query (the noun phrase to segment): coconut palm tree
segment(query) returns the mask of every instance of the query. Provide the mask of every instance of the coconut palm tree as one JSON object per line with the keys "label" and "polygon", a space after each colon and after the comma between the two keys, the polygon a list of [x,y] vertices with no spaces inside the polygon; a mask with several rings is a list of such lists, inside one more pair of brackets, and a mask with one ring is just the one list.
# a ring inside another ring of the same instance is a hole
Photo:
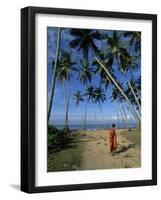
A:
{"label": "coconut palm tree", "polygon": [[124,116],[122,111],[120,110],[121,115],[123,124],[124,127],[122,128],[126,128],[126,126]]}
{"label": "coconut palm tree", "polygon": [[101,40],[102,38],[102,36],[99,31],[95,30],[87,29],[72,29],[70,32],[70,34],[75,38],[69,43],[72,48],[76,48],[78,51],[82,50],[83,56],[87,61],[88,63],[88,57],[90,47],[93,51],[93,53],[97,54],[99,51],[99,50],[96,45],[95,40]]}
{"label": "coconut palm tree", "polygon": [[[123,102],[124,100],[124,98],[122,94],[117,87],[113,86],[112,85],[112,90],[110,100],[111,98],[112,102],[114,101]],[[119,81],[115,79],[119,87],[122,88],[122,89],[125,93],[123,86],[123,84],[119,82]]]}
{"label": "coconut palm tree", "polygon": [[128,43],[124,42],[123,43],[122,36],[121,32],[115,31],[112,32],[114,33],[110,36],[106,36],[107,38],[107,42],[108,46],[107,51],[109,57],[113,57],[113,63],[111,64],[115,63],[118,67],[118,68],[124,75],[126,81],[129,86],[131,91],[132,91],[135,100],[138,105],[139,108],[140,106],[140,105],[132,87],[129,80],[128,79],[126,75],[126,74],[129,70],[133,78],[132,70],[138,68],[137,59],[139,57],[135,56],[131,56],[129,51],[128,50]]}
{"label": "coconut palm tree", "polygon": [[94,114],[96,125],[96,131],[98,129],[98,125],[96,113],[95,111]]}
{"label": "coconut palm tree", "polygon": [[82,66],[78,69],[79,75],[79,79],[81,83],[82,81],[83,85],[90,83],[91,83],[92,79],[92,70],[91,66],[90,68],[86,59],[80,61],[81,65]]}
{"label": "coconut palm tree", "polygon": [[141,108],[141,98],[139,94],[140,94],[140,91],[138,89],[136,84],[137,84],[136,80],[135,82],[131,80],[130,82],[129,80],[130,84],[128,84],[128,86],[125,92],[129,97],[131,101],[138,111],[140,114]]}
{"label": "coconut palm tree", "polygon": [[94,87],[90,85],[91,86],[87,86],[84,96],[86,97],[85,111],[84,120],[84,130],[86,130],[87,122],[86,123],[87,119],[87,103],[91,102],[89,101],[93,102],[94,100]]}
{"label": "coconut palm tree", "polygon": [[[102,67],[101,68],[99,64],[95,59],[92,64],[92,66],[96,67],[94,69],[94,74],[99,74],[100,76],[100,85],[104,85],[105,87],[106,90],[111,83],[111,80],[109,78],[106,74],[105,72],[104,74],[104,69]],[[100,61],[103,63],[113,76],[114,76],[114,72],[112,67],[113,61],[113,57],[111,57],[113,56],[109,57],[106,55],[105,54],[103,51],[100,51],[98,54]]]}
{"label": "coconut palm tree", "polygon": [[117,82],[111,75],[106,67],[100,62],[98,58],[95,57],[96,60],[104,70],[107,75],[111,80],[114,85],[119,91],[124,98],[126,100],[130,107],[137,117],[140,122],[140,117],[136,111],[135,108],[131,102],[128,97],[125,93],[124,91]]}
{"label": "coconut palm tree", "polygon": [[61,34],[61,28],[58,28],[57,41],[56,53],[55,58],[55,62],[53,64],[53,69],[52,78],[51,87],[49,99],[48,110],[48,123],[49,121],[51,112],[53,101],[55,87],[56,77],[58,62],[59,54],[60,50]]}
{"label": "coconut palm tree", "polygon": [[[83,96],[79,90],[74,94],[73,93],[73,98],[76,104],[77,107],[80,103],[81,102],[85,101],[84,100]],[[81,115],[81,119],[83,123],[83,119],[82,114],[80,111]]]}
{"label": "coconut palm tree", "polygon": [[125,121],[126,127],[129,128],[128,123],[127,115],[123,104],[122,103],[122,107]]}
{"label": "coconut palm tree", "polygon": [[106,96],[103,89],[101,87],[97,87],[94,91],[94,100],[97,104],[98,103],[102,116],[104,124],[105,122],[104,121],[104,117],[102,109],[101,104],[102,103],[106,100]]}
{"label": "coconut palm tree", "polygon": [[76,63],[72,61],[72,57],[70,52],[62,51],[59,62],[58,63],[58,80],[62,85],[63,83],[64,89],[64,93],[66,102],[66,106],[65,123],[64,128],[67,129],[69,128],[68,121],[68,115],[70,100],[70,82],[72,75],[73,70],[77,70],[76,69],[74,66]]}
{"label": "coconut palm tree", "polygon": [[135,123],[132,117],[131,118],[131,114],[128,106],[126,104],[126,108],[129,115],[130,121],[132,124],[136,124]]}
{"label": "coconut palm tree", "polygon": [[118,123],[118,128],[120,128],[120,121],[119,114],[120,113],[116,112]]}
{"label": "coconut palm tree", "polygon": [[128,31],[124,33],[124,37],[127,37],[129,39],[129,43],[131,47],[134,47],[135,52],[140,54],[141,42],[141,32],[138,32],[134,31],[136,32]]}
{"label": "coconut palm tree", "polygon": [[[83,85],[87,85],[87,89],[88,88],[88,84],[90,84],[92,80],[92,68],[90,68],[86,59],[84,59],[80,61],[81,65],[81,68],[80,66],[78,70],[79,74],[79,80]],[[84,116],[84,129],[86,129],[86,120],[87,108],[87,104],[89,96],[86,95],[85,111]]]}
{"label": "coconut palm tree", "polygon": [[76,105],[77,107],[79,104],[79,103],[84,101],[83,96],[81,93],[82,92],[78,90],[75,94],[73,94]]}

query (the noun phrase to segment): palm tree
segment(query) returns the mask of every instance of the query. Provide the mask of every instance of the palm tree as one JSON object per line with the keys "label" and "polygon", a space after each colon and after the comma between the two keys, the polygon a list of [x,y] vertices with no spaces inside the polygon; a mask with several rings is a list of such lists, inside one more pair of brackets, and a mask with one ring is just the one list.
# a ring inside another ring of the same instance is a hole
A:
{"label": "palm tree", "polygon": [[[81,65],[81,68],[80,66],[78,71],[79,73],[79,80],[82,84],[83,82],[83,85],[87,85],[88,88],[88,84],[91,83],[92,79],[92,68],[90,68],[86,59],[84,59],[80,61]],[[85,107],[84,122],[84,129],[86,129],[86,120],[87,106],[88,98],[87,96]]]}
{"label": "palm tree", "polygon": [[123,112],[126,125],[127,129],[128,127],[128,121],[126,112],[123,104],[122,103]]}
{"label": "palm tree", "polygon": [[[95,59],[92,64],[95,67],[94,72],[95,74],[99,74],[100,76],[100,84],[105,86],[105,88],[106,90],[111,83],[111,81],[108,76],[104,73],[104,69],[102,67],[101,68],[99,64]],[[112,66],[113,61],[113,57],[110,57],[106,56],[104,52],[102,51],[101,50],[98,54],[100,60],[104,65],[110,72],[114,77],[114,72]]]}
{"label": "palm tree", "polygon": [[86,97],[85,111],[84,120],[84,130],[86,130],[87,122],[86,123],[87,119],[86,120],[87,117],[87,103],[91,102],[89,101],[93,102],[94,100],[94,87],[92,86],[87,86],[84,96]]}
{"label": "palm tree", "polygon": [[74,97],[74,99],[76,103],[76,106],[78,106],[80,102],[83,102],[84,100],[80,91],[79,90],[73,95]]}
{"label": "palm tree", "polygon": [[103,121],[105,124],[104,119],[104,117],[102,109],[101,104],[102,103],[106,100],[106,94],[105,96],[104,91],[101,87],[97,87],[94,91],[94,101],[99,104],[99,107],[102,115]]}
{"label": "palm tree", "polygon": [[130,89],[132,92],[134,96],[134,98],[136,102],[136,104],[138,104],[139,109],[140,107],[140,105],[132,87],[129,80],[128,79],[125,74],[129,70],[133,79],[132,69],[136,69],[138,67],[137,60],[138,57],[136,56],[131,56],[129,52],[128,51],[128,47],[129,47],[128,43],[122,42],[122,35],[121,33],[117,31],[113,31],[113,32],[112,36],[106,36],[107,38],[107,42],[108,46],[107,51],[108,55],[110,58],[113,57],[113,63],[110,64],[116,63],[119,69],[123,73],[128,85],[129,85]]}
{"label": "palm tree", "polygon": [[136,124],[135,123],[132,118],[131,115],[130,111],[127,105],[126,104],[126,108],[127,110],[129,115],[130,121],[132,124]]}
{"label": "palm tree", "polygon": [[136,108],[136,109],[139,113],[141,116],[141,79],[140,77],[135,81],[132,80],[128,82],[130,82],[130,83],[125,91],[126,94],[129,98],[132,103]]}
{"label": "palm tree", "polygon": [[141,40],[141,32],[138,32],[134,31],[136,32],[129,31],[124,33],[124,37],[128,37],[129,38],[129,42],[131,47],[134,47],[135,52],[140,54]]}
{"label": "palm tree", "polygon": [[95,111],[94,113],[96,125],[96,131],[98,129],[98,125],[96,113]]}
{"label": "palm tree", "polygon": [[84,59],[86,59],[88,63],[88,57],[90,47],[93,51],[93,53],[98,54],[99,50],[96,45],[95,42],[95,40],[101,40],[102,38],[102,37],[99,31],[97,31],[89,29],[72,29],[70,32],[71,35],[74,36],[74,39],[70,42],[70,46],[73,48],[77,48],[78,51],[82,50]]}
{"label": "palm tree", "polygon": [[122,128],[126,128],[124,116],[122,111],[120,110],[121,115],[122,117],[123,125],[124,127]]}
{"label": "palm tree", "polygon": [[87,102],[92,101],[90,102],[94,102],[95,96],[95,90],[94,86],[91,85],[87,87],[86,90],[85,94],[84,94],[87,98]]}
{"label": "palm tree", "polygon": [[56,50],[55,61],[53,67],[52,80],[50,94],[49,98],[48,111],[48,123],[49,121],[51,112],[53,101],[55,87],[56,77],[58,62],[60,48],[61,36],[61,28],[58,28],[57,44]]}
{"label": "palm tree", "polygon": [[[73,98],[76,104],[77,107],[81,101],[82,103],[84,100],[83,96],[79,90],[73,95],[74,97]],[[80,111],[81,115],[81,119],[83,123],[82,113]]]}
{"label": "palm tree", "polygon": [[90,68],[86,59],[80,61],[81,65],[80,69],[79,70],[79,79],[81,83],[82,81],[83,85],[90,83],[91,83],[92,79],[92,68]]}
{"label": "palm tree", "polygon": [[120,128],[120,123],[119,114],[120,113],[116,112],[118,123],[118,128]]}
{"label": "palm tree", "polygon": [[64,85],[64,92],[66,103],[66,107],[65,122],[64,129],[68,129],[69,128],[68,121],[68,115],[70,99],[70,80],[72,75],[72,71],[77,69],[76,68],[72,66],[76,64],[76,63],[72,61],[72,57],[70,52],[68,52],[62,51],[62,53],[60,57],[60,59],[58,63],[58,81],[62,84]]}
{"label": "palm tree", "polygon": [[95,57],[96,60],[104,70],[107,75],[111,80],[112,82],[119,91],[124,98],[126,100],[130,107],[137,117],[140,122],[140,117],[136,111],[135,108],[131,102],[128,97],[120,86],[116,81],[111,75],[106,67],[100,62],[98,58]]}

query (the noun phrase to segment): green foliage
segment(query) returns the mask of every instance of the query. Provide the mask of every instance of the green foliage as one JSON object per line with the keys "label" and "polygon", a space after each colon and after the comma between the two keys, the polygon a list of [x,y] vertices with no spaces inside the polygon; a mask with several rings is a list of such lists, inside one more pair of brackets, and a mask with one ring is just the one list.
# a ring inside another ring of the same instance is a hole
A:
{"label": "green foliage", "polygon": [[57,151],[62,149],[67,142],[67,140],[66,136],[67,130],[59,130],[55,127],[52,125],[48,125],[48,150],[51,151],[49,150]]}
{"label": "green foliage", "polygon": [[78,90],[74,95],[73,93],[73,98],[76,104],[77,107],[81,101],[82,103],[84,100],[80,91]]}
{"label": "green foliage", "polygon": [[95,42],[95,40],[101,40],[103,39],[102,36],[99,31],[96,31],[88,29],[72,29],[70,32],[70,34],[76,39],[74,39],[69,43],[72,48],[77,48],[79,52],[81,50],[82,50],[84,59],[86,59],[88,63],[88,57],[90,47],[95,54],[99,53],[99,50]]}

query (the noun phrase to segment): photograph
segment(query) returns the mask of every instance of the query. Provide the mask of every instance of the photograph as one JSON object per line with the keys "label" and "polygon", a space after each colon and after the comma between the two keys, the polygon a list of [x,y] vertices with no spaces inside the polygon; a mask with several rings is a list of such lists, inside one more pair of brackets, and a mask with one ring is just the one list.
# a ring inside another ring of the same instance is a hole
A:
{"label": "photograph", "polygon": [[95,170],[133,168],[141,168],[141,93],[141,67],[142,60],[141,53],[141,32],[137,31],[117,30],[91,29],[60,27],[54,27],[48,26],[46,29],[47,51],[47,111],[47,172],[77,171],[82,170]]}

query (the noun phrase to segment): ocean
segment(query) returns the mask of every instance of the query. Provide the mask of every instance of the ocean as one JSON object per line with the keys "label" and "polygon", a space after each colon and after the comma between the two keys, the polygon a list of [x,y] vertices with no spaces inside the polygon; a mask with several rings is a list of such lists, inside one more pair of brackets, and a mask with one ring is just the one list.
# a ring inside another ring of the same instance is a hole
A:
{"label": "ocean", "polygon": [[[100,124],[99,125],[93,124],[87,124],[86,127],[87,130],[91,130],[102,129],[107,129],[111,128],[111,124],[104,124],[106,125]],[[79,124],[69,124],[69,128],[72,130],[80,130],[84,128],[83,125]],[[137,124],[131,123],[130,123],[125,127],[128,128],[136,128]],[[116,128],[125,128],[124,125],[125,124],[119,124],[121,125],[116,124]],[[57,127],[55,128],[62,129],[64,128],[64,125],[60,125],[61,124],[57,125],[53,125]]]}

